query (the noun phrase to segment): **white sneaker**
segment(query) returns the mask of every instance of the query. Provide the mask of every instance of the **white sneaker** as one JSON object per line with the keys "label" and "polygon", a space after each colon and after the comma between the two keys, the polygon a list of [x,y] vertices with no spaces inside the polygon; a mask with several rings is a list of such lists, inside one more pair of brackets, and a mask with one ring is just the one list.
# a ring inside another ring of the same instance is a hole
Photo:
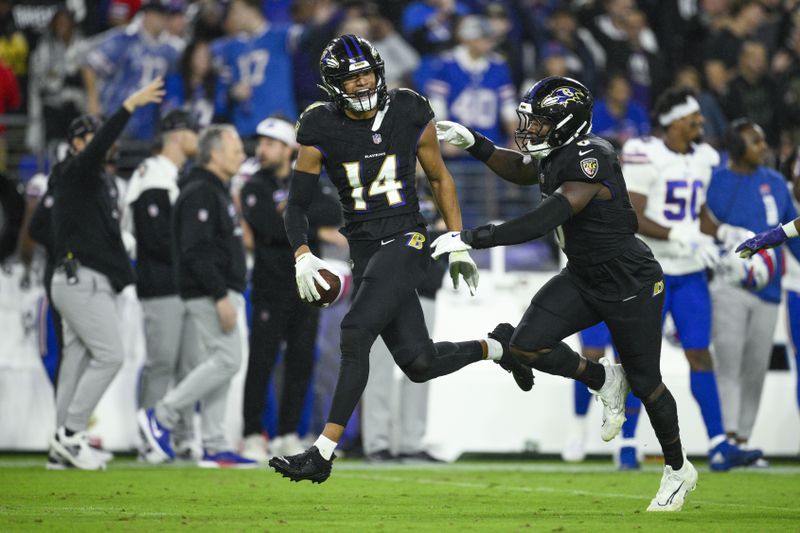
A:
{"label": "white sneaker", "polygon": [[625,414],[625,401],[630,389],[621,364],[614,364],[606,357],[602,357],[599,362],[605,367],[606,375],[604,384],[598,392],[590,388],[589,392],[595,395],[603,402],[603,417],[601,429],[601,438],[607,442],[615,438],[626,419]]}
{"label": "white sneaker", "polygon": [[694,466],[689,462],[684,453],[684,464],[680,470],[675,471],[669,466],[665,466],[664,472],[658,492],[649,505],[646,511],[657,512],[667,512],[680,511],[684,503],[685,498],[688,493],[695,490],[698,478],[698,473]]}
{"label": "white sneaker", "polygon": [[53,450],[57,455],[77,468],[85,470],[101,470],[105,469],[105,463],[99,459],[95,451],[89,445],[88,435],[84,432],[75,433],[71,438],[66,435],[65,428],[66,427],[62,426],[57,429],[55,436],[51,440],[51,446]]}
{"label": "white sneaker", "polygon": [[561,454],[562,460],[566,462],[573,463],[582,462],[586,456],[586,445],[585,447],[586,435],[584,429],[585,417],[575,417],[580,419],[576,420],[563,448]]}
{"label": "white sneaker", "polygon": [[253,434],[248,436],[243,440],[241,454],[242,457],[261,463],[269,462],[270,456],[267,452],[268,444],[265,438],[260,434]]}

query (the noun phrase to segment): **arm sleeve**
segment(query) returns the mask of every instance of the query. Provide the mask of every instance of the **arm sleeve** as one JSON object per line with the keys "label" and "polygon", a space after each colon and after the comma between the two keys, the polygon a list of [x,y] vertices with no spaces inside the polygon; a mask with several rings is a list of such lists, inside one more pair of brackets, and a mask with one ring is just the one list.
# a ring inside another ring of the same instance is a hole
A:
{"label": "arm sleeve", "polygon": [[572,208],[567,198],[558,192],[541,202],[532,212],[499,225],[488,224],[474,229],[462,231],[461,235],[462,241],[477,249],[486,248],[497,246],[518,244],[538,238],[553,230],[570,219],[572,215]]}
{"label": "arm sleeve", "polygon": [[227,293],[227,289],[224,276],[216,266],[215,257],[219,252],[216,243],[215,221],[219,218],[217,202],[212,194],[202,190],[198,190],[186,196],[176,216],[180,217],[180,229],[181,233],[178,237],[180,244],[178,252],[187,271],[199,284],[205,292],[216,300],[224,297]]}
{"label": "arm sleeve", "polygon": [[122,105],[100,128],[94,135],[91,141],[82,152],[75,157],[71,164],[75,170],[70,174],[78,179],[85,179],[90,178],[94,175],[91,170],[100,168],[104,162],[108,151],[123,131],[131,115]]}
{"label": "arm sleeve", "polygon": [[135,203],[131,206],[138,249],[146,255],[167,264],[172,264],[170,233],[170,217],[171,209],[168,192],[163,189],[149,189],[141,194]]}
{"label": "arm sleeve", "polygon": [[319,175],[305,172],[299,172],[294,170],[287,205],[284,215],[284,223],[289,241],[294,251],[301,246],[308,244],[309,223],[307,214],[318,185]]}

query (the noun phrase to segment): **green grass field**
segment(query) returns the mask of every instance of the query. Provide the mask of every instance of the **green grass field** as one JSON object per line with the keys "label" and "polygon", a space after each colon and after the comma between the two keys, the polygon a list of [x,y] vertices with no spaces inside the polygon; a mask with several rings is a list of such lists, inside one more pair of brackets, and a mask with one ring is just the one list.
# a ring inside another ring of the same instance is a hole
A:
{"label": "green grass field", "polygon": [[700,464],[700,482],[681,513],[655,514],[643,512],[659,485],[660,467],[648,465],[642,472],[619,473],[603,461],[574,466],[551,462],[471,461],[432,467],[396,466],[370,466],[358,461],[337,461],[332,477],[323,485],[295,484],[266,469],[243,471],[202,470],[191,466],[144,467],[129,459],[115,460],[106,472],[44,471],[44,457],[0,456],[0,531],[51,530],[76,531],[140,530],[145,531],[277,531],[397,531],[465,530],[472,531],[678,531],[800,531],[800,467],[795,463],[758,471],[748,470],[711,474]]}

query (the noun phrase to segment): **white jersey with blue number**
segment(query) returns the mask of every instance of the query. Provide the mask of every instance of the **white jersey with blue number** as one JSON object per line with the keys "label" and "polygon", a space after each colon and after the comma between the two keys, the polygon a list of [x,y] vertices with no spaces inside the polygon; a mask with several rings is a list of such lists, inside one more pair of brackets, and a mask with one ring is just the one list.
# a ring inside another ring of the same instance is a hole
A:
{"label": "white jersey with blue number", "polygon": [[[699,224],[700,207],[705,203],[705,194],[711,177],[712,169],[719,164],[719,156],[716,150],[706,143],[693,144],[691,150],[684,154],[671,151],[660,138],[652,137],[643,137],[628,140],[623,147],[622,158],[622,169],[629,191],[647,196],[647,203],[644,213],[647,218],[662,226],[670,228],[681,223]],[[639,235],[650,247],[667,275],[681,275],[700,271],[705,268],[694,256],[685,254],[674,242]]]}

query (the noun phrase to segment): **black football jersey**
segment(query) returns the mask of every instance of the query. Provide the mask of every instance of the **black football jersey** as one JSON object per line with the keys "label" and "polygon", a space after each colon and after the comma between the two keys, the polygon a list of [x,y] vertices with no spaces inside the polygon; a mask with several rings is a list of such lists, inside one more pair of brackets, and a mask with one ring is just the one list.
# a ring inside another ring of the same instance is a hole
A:
{"label": "black football jersey", "polygon": [[617,155],[611,144],[598,136],[589,134],[553,152],[543,160],[538,174],[543,197],[552,196],[564,182],[575,181],[603,184],[612,195],[608,200],[595,199],[556,230],[557,239],[569,260],[568,268],[580,278],[585,288],[597,296],[606,299],[621,299],[636,293],[644,284],[660,279],[662,275],[660,266],[646,245],[635,236],[638,226],[636,214],[632,206]]}
{"label": "black football jersey", "polygon": [[[371,221],[379,221],[404,215],[407,220],[413,225],[419,223],[419,203],[415,184],[417,143],[426,126],[434,116],[433,112],[426,98],[409,89],[389,90],[387,105],[376,117],[366,120],[352,120],[329,102],[319,102],[311,105],[302,114],[297,125],[297,143],[315,147],[323,154],[325,171],[338,191],[345,219],[345,232],[349,238],[379,238],[394,231],[389,228],[398,224],[381,223],[365,224]],[[378,128],[373,127],[382,113],[382,119]],[[396,232],[406,229],[398,226]]]}

